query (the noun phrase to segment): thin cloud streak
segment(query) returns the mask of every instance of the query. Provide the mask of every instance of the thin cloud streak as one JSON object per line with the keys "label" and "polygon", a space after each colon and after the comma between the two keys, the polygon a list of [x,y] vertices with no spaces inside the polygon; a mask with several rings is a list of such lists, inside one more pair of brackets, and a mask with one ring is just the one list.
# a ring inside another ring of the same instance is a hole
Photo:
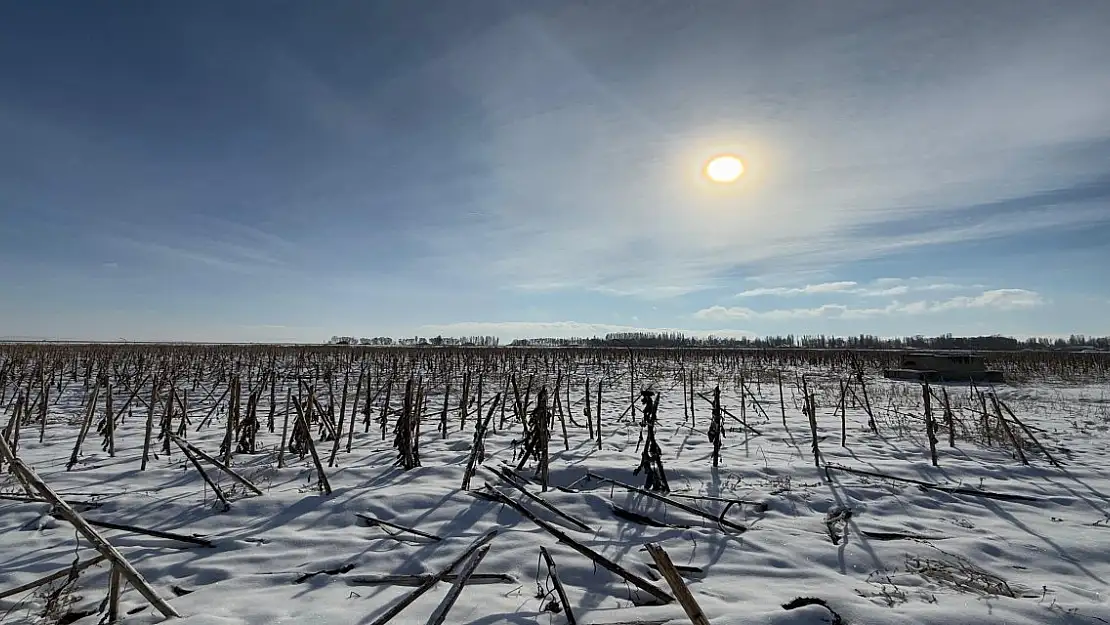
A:
{"label": "thin cloud streak", "polygon": [[977,296],[961,296],[939,301],[919,301],[904,303],[894,301],[883,307],[858,308],[842,304],[825,304],[817,307],[784,309],[758,310],[746,307],[728,307],[716,305],[696,311],[693,315],[694,319],[715,321],[736,320],[754,320],[758,319],[779,320],[824,318],[839,319],[862,319],[900,314],[914,315],[931,314],[964,309],[992,309],[1002,311],[1020,310],[1041,306],[1047,303],[1046,299],[1036,292],[1023,289],[997,289],[985,291]]}
{"label": "thin cloud streak", "polygon": [[736,294],[736,298],[746,298],[770,296],[781,297],[828,294],[848,294],[869,297],[880,297],[904,295],[914,291],[946,291],[982,288],[982,285],[962,285],[948,282],[940,283],[921,282],[915,279],[906,280],[893,278],[880,278],[867,285],[862,285],[854,281],[843,281],[809,284],[799,287],[762,287],[746,290]]}
{"label": "thin cloud streak", "polygon": [[744,291],[736,294],[737,298],[769,296],[784,296],[818,294],[823,293],[853,292],[858,283],[853,281],[841,281],[808,285],[801,287],[763,287]]}
{"label": "thin cloud streak", "polygon": [[152,241],[120,236],[110,236],[105,238],[105,242],[113,248],[137,253],[148,260],[152,260],[176,263],[188,266],[216,269],[245,274],[257,273],[261,268],[260,264],[253,259],[222,255],[207,249],[196,249],[169,245]]}

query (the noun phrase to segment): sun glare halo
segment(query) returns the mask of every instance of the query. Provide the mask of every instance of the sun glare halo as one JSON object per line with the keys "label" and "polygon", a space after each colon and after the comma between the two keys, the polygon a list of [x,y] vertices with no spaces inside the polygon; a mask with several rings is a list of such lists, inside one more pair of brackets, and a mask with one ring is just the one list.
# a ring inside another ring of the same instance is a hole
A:
{"label": "sun glare halo", "polygon": [[720,155],[709,160],[705,167],[705,175],[712,181],[718,183],[732,183],[739,179],[744,173],[744,165],[740,159],[731,155]]}

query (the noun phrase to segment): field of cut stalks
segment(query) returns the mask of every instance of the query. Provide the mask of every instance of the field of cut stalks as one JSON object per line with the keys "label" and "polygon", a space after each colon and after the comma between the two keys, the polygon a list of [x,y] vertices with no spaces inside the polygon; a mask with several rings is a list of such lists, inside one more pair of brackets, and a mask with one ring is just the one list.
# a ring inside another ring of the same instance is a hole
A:
{"label": "field of cut stalks", "polygon": [[517,624],[979,624],[1110,623],[1110,477],[1104,458],[1110,436],[1110,354],[986,353],[987,364],[1006,373],[1006,385],[928,384],[883,380],[881,370],[897,363],[897,353],[821,350],[518,349],[9,344],[0,348],[0,623],[155,623],[169,619],[200,624],[325,623],[371,625],[422,623]]}

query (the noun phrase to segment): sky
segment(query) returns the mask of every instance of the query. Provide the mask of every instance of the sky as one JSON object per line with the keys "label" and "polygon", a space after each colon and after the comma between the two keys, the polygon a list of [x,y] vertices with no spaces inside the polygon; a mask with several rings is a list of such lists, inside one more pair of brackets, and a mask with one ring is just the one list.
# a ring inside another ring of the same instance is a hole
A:
{"label": "sky", "polygon": [[[312,2],[7,2],[0,11],[0,337],[97,340],[324,341],[333,336],[585,336],[638,329],[724,335],[1109,335],[1110,329],[1110,4],[1104,0],[931,2],[707,0]],[[743,159],[747,173],[735,184],[712,184],[702,173],[707,159],[726,152]]]}

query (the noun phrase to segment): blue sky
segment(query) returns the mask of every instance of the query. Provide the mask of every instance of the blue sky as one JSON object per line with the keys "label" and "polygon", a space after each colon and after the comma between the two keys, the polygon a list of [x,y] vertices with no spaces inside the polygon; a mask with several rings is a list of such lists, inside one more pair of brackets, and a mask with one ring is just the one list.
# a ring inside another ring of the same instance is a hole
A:
{"label": "blue sky", "polygon": [[[632,329],[681,329],[696,334],[1110,334],[1110,38],[1110,4],[1103,2],[694,2],[444,2],[8,3],[0,27],[0,336],[93,339],[251,341],[317,341],[334,335],[584,335]],[[705,159],[725,151],[743,158],[748,173],[735,185],[713,185],[700,176]]]}

